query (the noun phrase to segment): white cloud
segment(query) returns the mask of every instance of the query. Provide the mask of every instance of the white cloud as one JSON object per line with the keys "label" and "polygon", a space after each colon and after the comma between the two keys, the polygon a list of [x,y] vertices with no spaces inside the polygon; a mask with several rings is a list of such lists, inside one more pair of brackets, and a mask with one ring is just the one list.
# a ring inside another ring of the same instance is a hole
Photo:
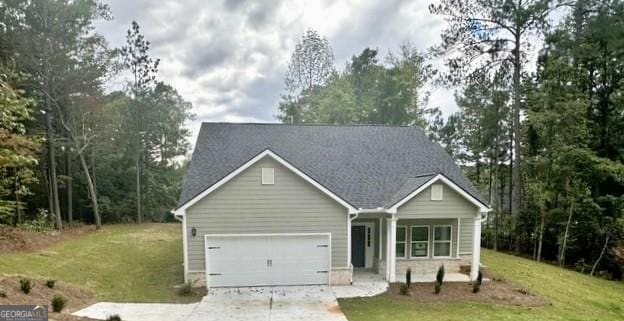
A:
{"label": "white cloud", "polygon": [[[444,26],[441,18],[428,14],[428,1],[374,0],[275,1],[271,0],[256,1],[234,0],[214,1],[184,0],[161,2],[146,0],[108,0],[114,20],[96,23],[96,30],[106,36],[112,46],[118,47],[124,44],[126,31],[134,19],[140,24],[143,33],[152,44],[151,56],[162,59],[158,78],[175,87],[194,107],[193,111],[198,117],[190,126],[196,136],[201,121],[254,122],[275,122],[276,105],[283,88],[283,78],[292,50],[303,32],[311,27],[327,37],[335,52],[337,66],[341,68],[348,59],[367,47],[378,48],[383,55],[389,50],[397,50],[401,43],[408,41],[423,51],[438,42],[440,32]],[[446,114],[456,110],[452,90],[433,88],[430,102],[432,106],[439,106]],[[118,85],[118,80],[111,85]]]}

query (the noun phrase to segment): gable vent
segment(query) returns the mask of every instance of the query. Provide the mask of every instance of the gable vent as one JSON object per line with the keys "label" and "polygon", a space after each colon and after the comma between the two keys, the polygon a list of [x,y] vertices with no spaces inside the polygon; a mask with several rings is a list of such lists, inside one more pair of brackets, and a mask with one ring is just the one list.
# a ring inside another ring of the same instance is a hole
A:
{"label": "gable vent", "polygon": [[434,201],[439,201],[443,200],[443,185],[441,184],[433,184],[431,187],[431,200]]}
{"label": "gable vent", "polygon": [[262,168],[262,185],[273,185],[274,183],[274,168]]}

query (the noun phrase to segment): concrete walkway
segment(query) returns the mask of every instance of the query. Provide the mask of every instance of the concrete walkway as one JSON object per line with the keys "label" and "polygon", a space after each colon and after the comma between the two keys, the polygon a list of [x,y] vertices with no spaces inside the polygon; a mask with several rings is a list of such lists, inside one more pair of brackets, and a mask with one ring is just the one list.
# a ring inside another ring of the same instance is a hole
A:
{"label": "concrete walkway", "polygon": [[189,304],[149,304],[97,303],[73,314],[79,316],[84,316],[102,320],[113,314],[117,314],[125,321],[228,321],[232,320],[249,321],[296,321],[300,320],[323,321],[347,321],[336,301],[336,297],[328,286],[293,286],[291,287],[264,287],[212,289],[199,303]]}

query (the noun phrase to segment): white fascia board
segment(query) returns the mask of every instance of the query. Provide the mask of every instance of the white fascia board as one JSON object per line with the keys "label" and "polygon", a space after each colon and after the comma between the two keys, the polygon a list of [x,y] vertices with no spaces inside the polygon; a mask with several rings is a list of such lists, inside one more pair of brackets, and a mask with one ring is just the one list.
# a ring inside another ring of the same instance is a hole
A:
{"label": "white fascia board", "polygon": [[463,189],[440,173],[432,178],[420,187],[393,205],[389,210],[396,213],[399,207],[403,205],[421,192],[428,188],[433,184],[439,181],[443,182],[466,199],[472,203],[479,208],[480,212],[488,212],[492,210],[489,207],[483,204],[477,199],[463,190]]}
{"label": "white fascia board", "polygon": [[174,214],[180,216],[184,216],[187,209],[229,181],[266,156],[269,156],[296,174],[340,204],[347,208],[349,213],[357,213],[357,209],[313,179],[298,169],[281,157],[270,150],[266,149],[226,176],[187,202],[182,206],[174,210]]}

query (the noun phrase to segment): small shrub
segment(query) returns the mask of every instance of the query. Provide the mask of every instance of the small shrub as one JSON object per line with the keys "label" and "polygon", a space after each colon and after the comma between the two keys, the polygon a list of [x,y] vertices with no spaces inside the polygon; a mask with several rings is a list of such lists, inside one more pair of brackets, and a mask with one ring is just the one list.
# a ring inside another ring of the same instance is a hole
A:
{"label": "small shrub", "polygon": [[115,314],[115,315],[108,316],[106,320],[107,321],[122,321],[121,317],[119,315]]}
{"label": "small shrub", "polygon": [[473,293],[477,293],[480,291],[480,287],[482,283],[482,272],[480,271],[479,270],[477,278],[473,283]]}
{"label": "small shrub", "polygon": [[65,298],[60,295],[56,294],[53,298],[51,302],[51,304],[53,312],[60,312],[65,308],[67,301]]}
{"label": "small shrub", "polygon": [[192,294],[192,287],[190,282],[186,282],[178,288],[178,294],[183,296],[187,296]]}
{"label": "small shrub", "polygon": [[7,294],[5,290],[1,288],[0,289],[0,298],[7,298]]}
{"label": "small shrub", "polygon": [[435,294],[439,294],[440,293],[442,284],[437,282],[437,280],[434,285],[434,290]]}
{"label": "small shrub", "polygon": [[408,295],[408,291],[409,287],[405,284],[401,284],[400,288],[399,291],[400,289],[400,294],[403,295]]}
{"label": "small shrub", "polygon": [[441,265],[438,270],[436,275],[436,279],[434,289],[435,294],[439,294],[441,290],[443,283],[445,271],[444,269],[444,265]]}
{"label": "small shrub", "polygon": [[31,290],[33,287],[33,283],[31,280],[27,279],[21,279],[20,282],[20,287],[21,291],[25,294],[29,294]]}
{"label": "small shrub", "polygon": [[410,288],[411,284],[411,268],[407,268],[406,275],[406,284],[407,288]]}
{"label": "small shrub", "polygon": [[49,288],[54,288],[56,280],[52,279],[48,279],[46,282],[46,286]]}

